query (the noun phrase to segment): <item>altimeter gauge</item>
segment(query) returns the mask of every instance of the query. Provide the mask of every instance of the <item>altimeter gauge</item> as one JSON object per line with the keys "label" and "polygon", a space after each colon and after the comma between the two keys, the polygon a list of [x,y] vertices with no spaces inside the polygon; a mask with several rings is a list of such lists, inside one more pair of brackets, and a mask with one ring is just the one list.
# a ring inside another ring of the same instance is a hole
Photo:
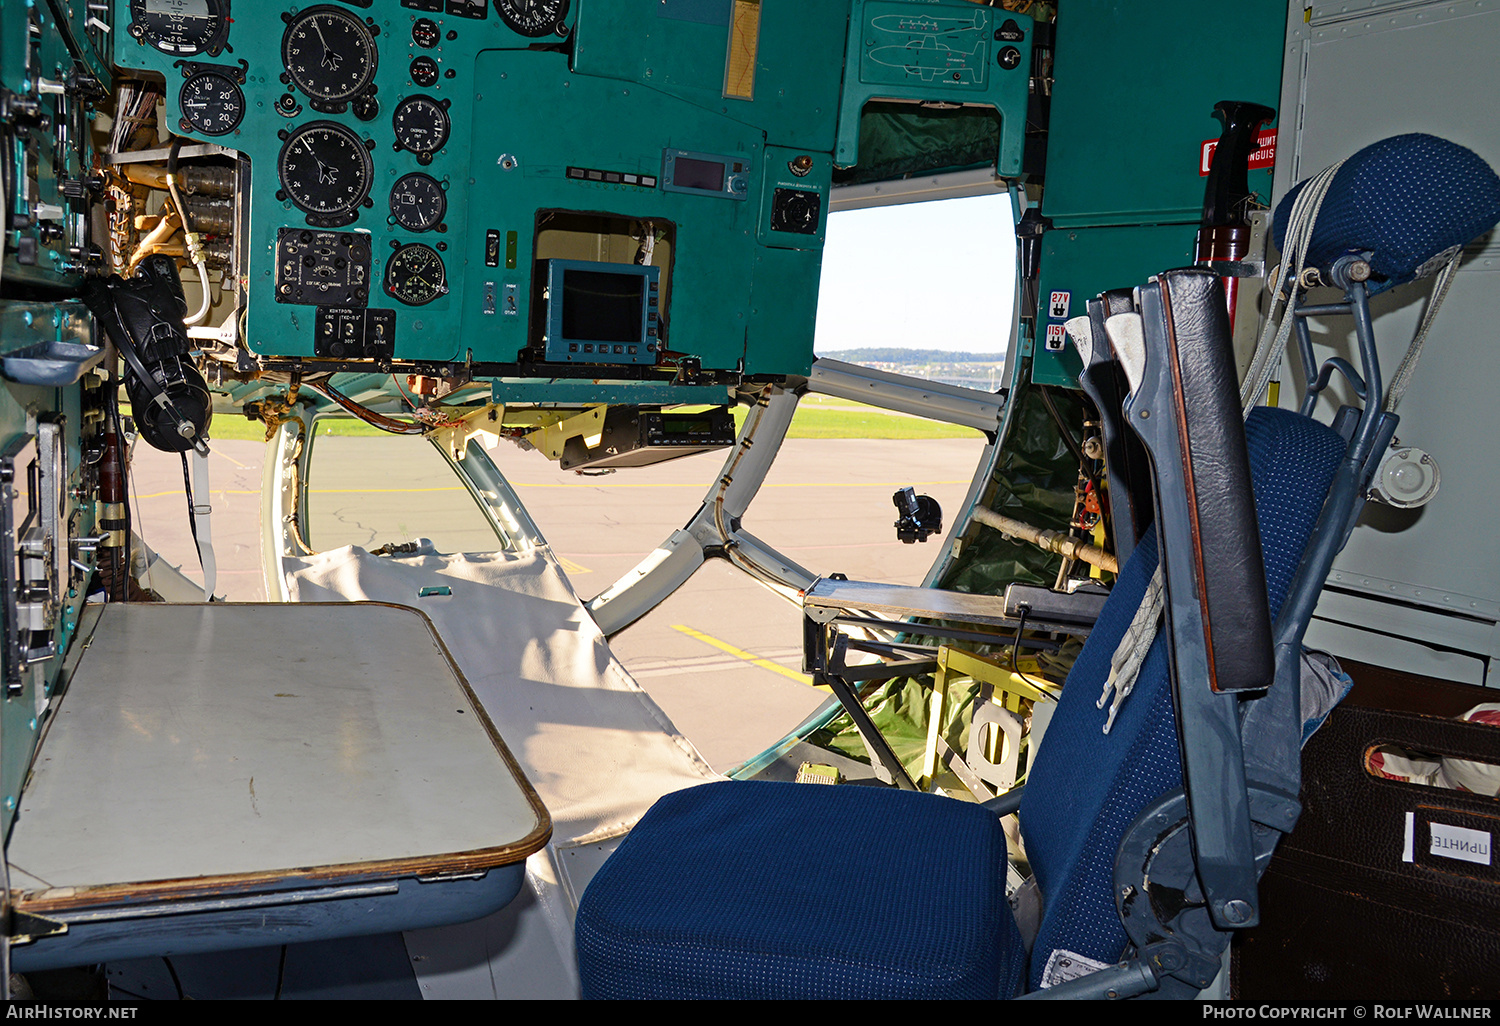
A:
{"label": "altimeter gauge", "polygon": [[416,172],[402,176],[392,188],[389,199],[391,217],[396,224],[408,231],[415,232],[424,232],[432,230],[440,225],[446,212],[446,195],[441,183],[427,174]]}
{"label": "altimeter gauge", "polygon": [[337,227],[355,221],[361,204],[366,205],[373,176],[373,164],[365,141],[348,128],[331,120],[307,124],[287,134],[278,158],[278,173],[282,189],[277,198],[287,199],[307,214],[309,223],[325,227]]}
{"label": "altimeter gauge", "polygon": [[231,77],[216,71],[200,71],[190,76],[182,85],[179,94],[179,104],[183,117],[180,127],[211,136],[225,135],[238,127],[245,113],[245,97],[239,86]]}
{"label": "altimeter gauge", "polygon": [[217,56],[224,48],[229,29],[229,0],[130,0],[130,34],[164,53],[176,56],[190,56],[203,53]]}
{"label": "altimeter gauge", "polygon": [[527,37],[536,38],[555,33],[561,35],[566,33],[564,22],[570,7],[570,0],[494,0],[496,11],[507,26],[517,33]]}
{"label": "altimeter gauge", "polygon": [[371,28],[355,14],[341,7],[321,5],[307,8],[294,15],[288,15],[281,50],[282,62],[293,84],[313,100],[328,104],[342,103],[365,90],[374,79],[378,56]]}
{"label": "altimeter gauge", "polygon": [[383,283],[385,292],[405,305],[422,306],[447,294],[446,272],[442,259],[436,250],[424,244],[410,243],[399,247],[387,261]]}

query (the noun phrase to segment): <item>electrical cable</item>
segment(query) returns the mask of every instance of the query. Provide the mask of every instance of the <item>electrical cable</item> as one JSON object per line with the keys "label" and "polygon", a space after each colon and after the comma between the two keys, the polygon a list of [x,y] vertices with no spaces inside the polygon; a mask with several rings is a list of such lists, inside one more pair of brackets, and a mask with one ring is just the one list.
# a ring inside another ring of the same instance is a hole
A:
{"label": "electrical cable", "polygon": [[462,421],[455,421],[429,407],[419,406],[400,383],[399,376],[393,373],[391,377],[406,404],[410,409],[415,419],[427,428],[437,428],[454,427],[460,425]]}
{"label": "electrical cable", "polygon": [[15,177],[14,148],[10,133],[6,130],[0,133],[0,171],[0,218],[4,219],[0,226],[0,283],[3,283],[3,268],[5,249],[5,241],[9,238],[12,197],[12,183]]}
{"label": "electrical cable", "polygon": [[1100,488],[1097,472],[1089,471],[1088,466],[1091,461],[1083,452],[1081,447],[1075,440],[1052,399],[1049,386],[1038,386],[1038,391],[1045,407],[1059,429],[1063,441],[1079,462],[1082,472],[1094,486],[1096,490]]}
{"label": "electrical cable", "polygon": [[387,417],[363,406],[341,393],[329,381],[321,382],[305,382],[306,387],[310,388],[334,402],[347,412],[364,422],[389,433],[405,435],[417,435],[425,433],[428,428],[420,424],[407,423]]}
{"label": "electrical cable", "polygon": [[[116,452],[121,480],[125,488],[122,504],[125,526],[121,557],[115,568],[116,584],[116,594],[128,600],[128,587],[131,552],[131,515],[128,468],[125,437],[119,411],[118,386],[112,376],[109,389],[111,413],[116,435]],[[121,582],[119,575],[123,571],[126,578]]]}
{"label": "electrical cable", "polygon": [[208,317],[211,305],[211,299],[206,267],[206,260],[203,253],[201,235],[193,232],[187,207],[183,201],[177,187],[178,156],[183,142],[182,137],[175,137],[170,147],[167,160],[166,183],[174,206],[182,223],[189,259],[195,266],[199,275],[202,291],[202,299],[199,310],[191,316],[184,319],[184,324],[191,327],[200,324]]}
{"label": "electrical cable", "polygon": [[163,961],[176,989],[178,1000],[185,1000],[186,997],[182,983],[169,957],[163,956]]}

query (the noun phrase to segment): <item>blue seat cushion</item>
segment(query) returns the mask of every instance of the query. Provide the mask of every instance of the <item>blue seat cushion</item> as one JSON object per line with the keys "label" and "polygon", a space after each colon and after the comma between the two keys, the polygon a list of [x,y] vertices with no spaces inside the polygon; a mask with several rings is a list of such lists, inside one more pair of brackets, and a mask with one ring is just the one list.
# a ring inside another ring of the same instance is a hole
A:
{"label": "blue seat cushion", "polygon": [[654,805],[591,882],[579,906],[575,933],[584,998],[732,999],[992,998],[1013,996],[1024,973],[1026,957],[1004,893],[1007,846],[997,818],[980,807],[939,796],[871,787],[725,781],[668,794]]}

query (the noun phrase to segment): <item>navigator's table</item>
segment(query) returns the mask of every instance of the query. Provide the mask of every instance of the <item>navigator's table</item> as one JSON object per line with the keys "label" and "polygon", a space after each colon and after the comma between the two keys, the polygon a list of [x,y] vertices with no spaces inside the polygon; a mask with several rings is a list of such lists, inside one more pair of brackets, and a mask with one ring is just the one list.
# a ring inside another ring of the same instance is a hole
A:
{"label": "navigator's table", "polygon": [[217,604],[202,605],[122,604],[89,607],[68,661],[73,664],[37,754],[8,847],[10,899],[34,940],[11,948],[16,971],[157,954],[228,949],[433,926],[481,917],[511,901],[522,883],[525,858],[548,842],[551,820],[427,619],[414,609],[377,603]]}

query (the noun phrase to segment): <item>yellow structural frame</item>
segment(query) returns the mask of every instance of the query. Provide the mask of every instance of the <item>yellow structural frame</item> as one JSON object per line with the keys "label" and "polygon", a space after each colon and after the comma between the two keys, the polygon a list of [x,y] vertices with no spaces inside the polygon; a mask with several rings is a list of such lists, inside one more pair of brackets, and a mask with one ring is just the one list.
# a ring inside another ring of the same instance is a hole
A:
{"label": "yellow structural frame", "polygon": [[[924,790],[931,788],[938,769],[939,760],[945,751],[950,758],[963,758],[951,750],[941,737],[951,685],[962,679],[971,679],[993,688],[992,703],[1000,706],[1019,719],[1025,719],[1021,702],[1056,701],[1060,693],[1060,686],[1021,674],[1012,669],[1013,662],[1009,659],[1003,664],[994,658],[942,645],[938,651],[938,665],[930,698],[928,731],[922,773],[917,785]],[[990,762],[997,763],[1002,755],[998,734],[992,730],[985,755]],[[1028,746],[1028,738],[1023,734],[1019,740],[1018,754]],[[970,746],[977,741],[971,734]]]}

